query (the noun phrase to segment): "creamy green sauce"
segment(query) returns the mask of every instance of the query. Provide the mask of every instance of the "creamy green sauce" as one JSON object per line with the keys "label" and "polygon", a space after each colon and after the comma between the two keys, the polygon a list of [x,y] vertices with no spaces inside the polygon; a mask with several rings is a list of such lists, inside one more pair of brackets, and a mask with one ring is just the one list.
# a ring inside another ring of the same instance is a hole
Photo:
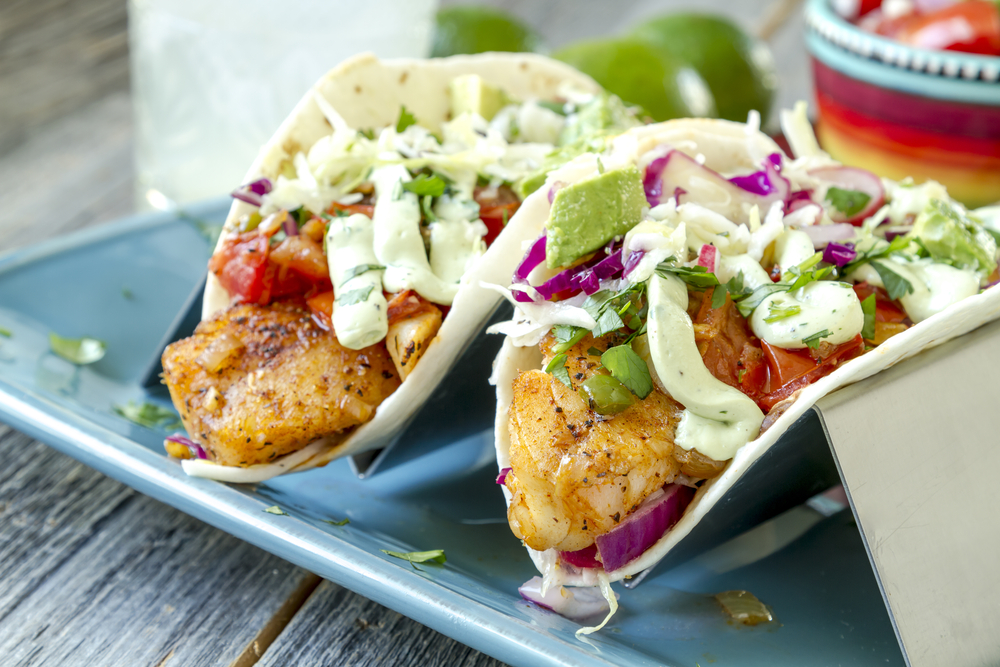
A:
{"label": "creamy green sauce", "polygon": [[397,292],[407,289],[412,289],[431,302],[450,305],[458,291],[458,284],[444,281],[433,272],[428,258],[420,228],[421,214],[419,201],[416,195],[403,189],[402,184],[412,180],[405,166],[399,165],[390,165],[373,170],[372,179],[375,185],[376,199],[373,221],[374,225],[374,251],[379,263],[387,267],[382,281],[387,292]]}
{"label": "creamy green sauce", "polygon": [[650,278],[648,294],[649,300],[648,338],[651,357],[658,377],[671,396],[685,407],[675,438],[675,444],[687,450],[694,449],[715,460],[722,461],[732,458],[738,449],[758,435],[764,416],[755,403],[740,391],[716,379],[706,368],[695,343],[693,325],[686,312],[688,300],[686,284],[672,275],[665,278],[655,275]]}
{"label": "creamy green sauce", "polygon": [[[339,341],[344,347],[357,350],[374,344],[385,338],[388,329],[387,318],[387,303],[382,292],[382,270],[372,269],[356,275],[356,266],[378,266],[379,262],[373,249],[374,231],[372,221],[365,215],[355,214],[345,218],[336,218],[332,220],[326,235],[327,259],[335,296],[332,318],[332,325]],[[366,299],[353,303],[346,304],[340,303],[345,295],[356,294],[369,289]]]}
{"label": "creamy green sauce", "polygon": [[781,233],[774,242],[774,260],[784,274],[790,268],[800,264],[814,255],[816,251],[811,239],[805,232],[788,229]]}
{"label": "creamy green sauce", "polygon": [[430,224],[430,266],[433,273],[446,283],[459,283],[470,263],[483,254],[486,248],[483,238],[486,231],[485,225],[478,220],[479,208],[476,202],[444,195],[439,197],[434,207],[434,212],[438,220]]}
{"label": "creamy green sauce", "polygon": [[821,340],[836,345],[849,341],[861,332],[864,324],[864,316],[859,299],[851,286],[844,283],[828,281],[820,281],[807,284],[794,292],[781,292],[767,297],[754,311],[750,320],[750,325],[755,335],[772,345],[786,349],[801,349],[807,346],[802,340],[826,330],[831,333]]}
{"label": "creamy green sauce", "polygon": [[[943,310],[953,304],[978,293],[980,281],[975,273],[925,259],[909,262],[892,259],[877,260],[905,279],[912,285],[914,291],[899,298],[906,313],[915,323],[920,322]],[[883,281],[875,269],[868,263],[853,271],[850,278],[858,282],[865,282],[884,288]]]}

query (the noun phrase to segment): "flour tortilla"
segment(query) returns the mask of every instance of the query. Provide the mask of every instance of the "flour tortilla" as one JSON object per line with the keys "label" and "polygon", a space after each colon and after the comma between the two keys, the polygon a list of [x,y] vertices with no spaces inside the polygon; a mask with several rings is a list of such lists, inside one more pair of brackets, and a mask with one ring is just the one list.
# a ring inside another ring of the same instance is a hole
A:
{"label": "flour tortilla", "polygon": [[[992,288],[983,293],[970,297],[893,337],[875,349],[842,365],[834,372],[802,390],[798,397],[766,432],[740,449],[722,474],[702,485],[680,521],[646,552],[620,569],[608,573],[611,582],[637,575],[653,566],[678,544],[749,468],[762,455],[820,398],[842,387],[869,377],[917,353],[964,334],[1000,316],[1000,290]],[[618,166],[635,161],[654,146],[669,145],[692,156],[704,155],[706,166],[722,173],[756,170],[763,156],[778,150],[771,140],[759,133],[748,134],[746,125],[727,121],[707,119],[685,119],[636,128],[618,137],[613,144],[610,157],[602,157],[603,163]],[[508,336],[498,354],[494,376],[498,399],[495,427],[498,465],[501,470],[510,466],[508,412],[513,399],[512,383],[522,371],[541,368],[542,356],[537,346],[519,347]],[[540,198],[536,192],[523,203],[519,229],[535,239],[541,232],[548,217],[549,205],[544,191]],[[584,157],[549,175],[550,181],[573,182],[597,172],[594,157]],[[554,578],[559,584],[574,586],[592,586],[598,584],[594,569],[568,573],[561,570]],[[554,550],[540,552],[528,548],[529,554],[542,574],[556,572],[556,554]],[[508,506],[512,496],[502,487]]]}
{"label": "flour tortilla", "polygon": [[[314,98],[321,95],[352,128],[381,128],[395,123],[404,104],[423,126],[437,133],[450,114],[449,83],[460,74],[475,74],[519,100],[539,99],[554,100],[559,89],[567,84],[580,91],[598,93],[601,89],[592,79],[562,63],[534,54],[489,53],[430,60],[402,59],[381,61],[371,54],[358,55],[338,65],[313,86],[262,149],[242,182],[246,183],[265,177],[275,180],[282,161],[308,149],[333,130]],[[498,294],[479,288],[479,282],[505,283],[523,253],[518,232],[519,211],[472,271],[468,272],[450,310],[432,344],[400,387],[376,409],[373,419],[347,433],[321,439],[274,462],[245,468],[221,466],[204,460],[189,460],[182,462],[188,474],[233,482],[258,482],[282,473],[325,465],[333,459],[383,447],[401,431],[429,397],[471,339],[478,334],[499,300]],[[209,273],[204,298],[202,320],[229,306],[230,298],[213,273]],[[239,219],[257,208],[235,199],[224,226],[223,236],[236,230]]]}

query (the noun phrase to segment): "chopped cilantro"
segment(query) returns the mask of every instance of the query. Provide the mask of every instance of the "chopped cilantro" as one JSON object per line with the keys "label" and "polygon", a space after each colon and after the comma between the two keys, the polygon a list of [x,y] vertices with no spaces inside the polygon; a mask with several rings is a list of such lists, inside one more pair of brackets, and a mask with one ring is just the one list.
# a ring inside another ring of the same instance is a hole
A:
{"label": "chopped cilantro", "polygon": [[433,198],[431,195],[426,195],[421,198],[421,208],[425,217],[428,222],[435,222],[439,220],[432,208]]}
{"label": "chopped cilantro", "polygon": [[[369,271],[376,270],[384,270],[385,266],[370,264],[362,264],[353,267],[347,271],[342,281],[342,284],[347,282],[352,279]],[[367,294],[364,298],[367,299]]]}
{"label": "chopped cilantro", "polygon": [[602,356],[603,352],[599,349],[595,347],[592,347],[588,348],[587,353],[592,356],[596,356],[598,357]]}
{"label": "chopped cilantro", "polygon": [[183,425],[178,416],[173,410],[147,402],[138,404],[130,400],[124,405],[112,405],[114,412],[128,420],[141,426],[152,429],[159,428],[170,430],[182,428]]}
{"label": "chopped cilantro", "polygon": [[262,510],[267,513],[282,516],[288,516],[288,513],[283,510],[277,505],[273,505]]}
{"label": "chopped cilantro", "polygon": [[833,334],[827,328],[812,335],[802,339],[802,341],[809,349],[818,349],[822,339],[830,336]]}
{"label": "chopped cilantro", "polygon": [[566,104],[558,102],[542,101],[538,101],[537,104],[541,107],[547,109],[563,116],[566,116],[565,105]]}
{"label": "chopped cilantro", "polygon": [[567,355],[563,353],[555,356],[547,365],[544,370],[548,373],[552,375],[566,386],[571,388],[572,386],[567,368],[564,366],[567,359]]}
{"label": "chopped cilantro", "polygon": [[366,287],[348,291],[339,296],[336,300],[336,303],[342,306],[347,306],[352,305],[366,301],[374,288],[374,285],[369,285]]}
{"label": "chopped cilantro", "polygon": [[657,274],[664,278],[668,275],[675,275],[691,287],[702,290],[710,287],[714,287],[720,284],[714,273],[709,272],[706,267],[701,266],[687,267],[675,266],[668,263],[669,260],[658,264],[655,270]]}
{"label": "chopped cilantro", "polygon": [[106,343],[96,339],[85,337],[76,339],[64,338],[50,331],[49,338],[51,351],[66,360],[78,365],[85,365],[93,363],[104,357],[106,352]]}
{"label": "chopped cilantro", "polygon": [[835,187],[830,187],[826,195],[826,201],[830,202],[831,206],[848,218],[855,216],[863,210],[871,200],[870,195],[860,191],[843,189]]}
{"label": "chopped cilantro", "polygon": [[555,354],[560,354],[565,352],[574,345],[580,342],[588,333],[587,329],[570,325],[556,325],[553,329],[553,334],[558,344],[552,348]]}
{"label": "chopped cilantro", "polygon": [[596,160],[596,161],[599,174],[603,174],[605,173],[605,169],[602,160],[598,156]]}
{"label": "chopped cilantro", "polygon": [[434,562],[440,564],[446,563],[446,557],[444,551],[440,549],[434,550],[414,552],[399,552],[381,549],[381,551],[386,554],[393,557],[408,561],[412,564],[419,563]]}
{"label": "chopped cilantro", "polygon": [[324,519],[323,522],[336,526],[343,526],[349,524],[350,522],[349,518],[344,518],[343,520],[337,521],[330,519]]}
{"label": "chopped cilantro", "polygon": [[609,349],[601,356],[602,364],[611,372],[612,376],[620,382],[634,394],[641,399],[646,398],[652,390],[653,382],[646,362],[628,346],[620,345]]}
{"label": "chopped cilantro", "polygon": [[769,316],[764,318],[765,323],[771,323],[782,320],[800,313],[802,308],[798,305],[782,306],[775,302],[771,302],[769,305]]}
{"label": "chopped cilantro", "polygon": [[4,328],[0,328],[0,336],[2,336],[8,338],[12,337],[13,333],[9,330]]}
{"label": "chopped cilantro", "polygon": [[876,295],[873,293],[861,302],[861,306],[864,316],[864,321],[861,333],[863,338],[867,340],[873,340],[875,335],[875,318],[877,302],[876,301]]}
{"label": "chopped cilantro", "polygon": [[913,292],[913,286],[908,280],[893,270],[887,265],[881,262],[872,261],[871,266],[875,269],[882,281],[890,299],[894,300]]}
{"label": "chopped cilantro", "polygon": [[417,124],[415,116],[406,109],[405,105],[401,105],[399,118],[396,125],[396,131],[400,133],[404,131],[411,126]]}
{"label": "chopped cilantro", "polygon": [[369,140],[374,140],[376,137],[375,129],[371,128],[364,128],[357,131],[362,135],[362,136]]}
{"label": "chopped cilantro", "polygon": [[403,183],[404,190],[411,192],[419,196],[429,196],[437,197],[444,194],[447,184],[442,178],[435,174],[429,176],[426,174],[420,174],[415,178],[408,182]]}
{"label": "chopped cilantro", "polygon": [[134,296],[131,290],[126,287],[122,287],[121,292],[122,296],[127,300],[133,300]]}

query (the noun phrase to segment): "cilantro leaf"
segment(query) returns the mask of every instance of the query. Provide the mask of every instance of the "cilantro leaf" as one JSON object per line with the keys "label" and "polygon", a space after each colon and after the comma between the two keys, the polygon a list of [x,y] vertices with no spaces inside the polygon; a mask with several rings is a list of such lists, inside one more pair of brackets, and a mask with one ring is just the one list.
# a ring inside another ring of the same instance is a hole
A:
{"label": "cilantro leaf", "polygon": [[348,291],[339,296],[336,300],[336,303],[342,306],[347,306],[352,305],[366,301],[374,288],[374,285],[369,285],[366,287]]}
{"label": "cilantro leaf", "polygon": [[567,115],[565,108],[565,103],[546,101],[539,101],[535,103],[541,107],[547,109],[563,116]]}
{"label": "cilantro leaf", "polygon": [[419,196],[424,196],[429,195],[435,197],[443,195],[447,186],[446,182],[436,174],[428,175],[422,173],[409,182],[402,183],[404,190],[411,192]]}
{"label": "cilantro leaf", "polygon": [[716,286],[720,284],[715,274],[708,271],[706,267],[700,266],[688,267],[674,266],[662,261],[655,269],[657,274],[664,278],[671,274],[676,276],[690,286],[696,289],[703,289]]}
{"label": "cilantro leaf", "polygon": [[570,378],[565,363],[567,359],[567,355],[563,353],[557,355],[549,362],[545,368],[545,372],[552,375],[566,386],[572,388]]}
{"label": "cilantro leaf", "polygon": [[376,270],[384,270],[386,267],[380,265],[368,264],[360,264],[347,271],[342,282],[345,283],[352,279],[369,271]]}
{"label": "cilantro leaf", "polygon": [[349,518],[344,518],[343,520],[337,521],[326,519],[322,520],[322,521],[331,525],[338,526],[343,526],[349,524],[350,522]]}
{"label": "cilantro leaf", "polygon": [[848,218],[855,216],[863,210],[871,200],[870,195],[860,191],[843,189],[835,187],[830,187],[826,195],[826,199],[831,205],[835,209]]}
{"label": "cilantro leaf", "polygon": [[435,562],[443,565],[446,561],[446,557],[444,551],[440,549],[434,550],[414,552],[399,552],[381,549],[381,551],[387,555],[407,561],[411,563],[418,563]]}
{"label": "cilantro leaf", "polygon": [[432,195],[426,195],[421,198],[421,208],[425,217],[428,222],[437,222],[439,218],[437,216],[434,212],[432,207],[433,199]]}
{"label": "cilantro leaf", "polygon": [[406,109],[405,105],[401,105],[399,118],[396,125],[396,131],[400,133],[411,126],[417,124],[417,121],[414,115]]}
{"label": "cilantro leaf", "polygon": [[764,318],[765,323],[770,323],[782,320],[793,316],[801,312],[801,307],[797,305],[783,306],[779,305],[776,301],[769,304],[769,316]]}
{"label": "cilantro leaf", "polygon": [[7,338],[11,338],[13,334],[10,330],[4,328],[0,328],[0,336],[6,337]]}
{"label": "cilantro leaf", "polygon": [[50,348],[52,352],[66,360],[78,365],[85,365],[93,363],[104,357],[106,352],[106,343],[97,339],[86,337],[76,339],[64,338],[50,331],[49,336]]}
{"label": "cilantro leaf", "polygon": [[740,300],[737,304],[740,311],[743,316],[748,318],[759,305],[767,298],[773,294],[788,291],[788,285],[778,283],[761,285],[755,289],[746,297]]}
{"label": "cilantro leaf", "polygon": [[182,428],[183,425],[178,416],[173,410],[147,402],[138,404],[130,400],[124,405],[113,405],[112,408],[115,413],[124,418],[141,426],[152,429],[159,427],[168,430]]}
{"label": "cilantro leaf", "polygon": [[376,134],[374,128],[364,128],[359,130],[358,129],[359,135],[360,134],[369,140],[373,140],[376,138]]}
{"label": "cilantro leaf", "polygon": [[646,362],[628,346],[621,345],[611,348],[601,356],[602,364],[611,372],[612,376],[620,382],[634,394],[641,399],[646,398],[652,390],[653,382]]}
{"label": "cilantro leaf", "polygon": [[802,341],[809,349],[818,349],[822,339],[830,336],[833,334],[827,328],[812,335],[802,339]]}
{"label": "cilantro leaf", "polygon": [[625,326],[614,307],[618,295],[606,290],[602,290],[588,297],[582,305],[583,309],[594,318],[597,324],[593,330],[593,337],[598,338]]}
{"label": "cilantro leaf", "polygon": [[601,350],[595,347],[590,347],[587,351],[588,355],[600,357],[603,353]]}
{"label": "cilantro leaf", "polygon": [[864,316],[864,323],[861,333],[863,338],[869,340],[874,340],[875,332],[876,295],[873,293],[861,302],[861,306]]}
{"label": "cilantro leaf", "polygon": [[876,271],[881,279],[888,294],[890,299],[894,300],[913,292],[913,286],[908,280],[881,262],[872,261],[871,265]]}
{"label": "cilantro leaf", "polygon": [[273,505],[262,510],[267,513],[282,516],[288,516],[288,513],[283,510],[277,505]]}

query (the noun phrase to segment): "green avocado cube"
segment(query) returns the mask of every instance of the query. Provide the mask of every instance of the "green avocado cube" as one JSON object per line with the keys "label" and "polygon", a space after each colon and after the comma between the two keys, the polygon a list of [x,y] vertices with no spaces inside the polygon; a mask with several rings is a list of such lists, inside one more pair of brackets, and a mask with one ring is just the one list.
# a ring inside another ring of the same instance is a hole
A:
{"label": "green avocado cube", "polygon": [[478,75],[472,74],[458,76],[452,80],[449,86],[452,118],[456,117],[462,113],[467,112],[478,114],[488,121],[492,119],[498,111],[509,103],[509,99],[503,90],[487,83]]}
{"label": "green avocado cube", "polygon": [[982,225],[953,206],[939,200],[932,200],[931,204],[917,216],[912,230],[908,236],[917,240],[924,247],[934,260],[954,266],[961,269],[971,270],[985,276],[993,272],[996,267],[997,244],[993,237]]}
{"label": "green avocado cube", "polygon": [[647,205],[640,172],[634,165],[625,168],[608,171],[597,176],[562,188],[556,192],[547,224],[546,265],[551,269],[568,266],[577,259],[604,246],[614,237],[623,235],[642,220],[642,208]]}

